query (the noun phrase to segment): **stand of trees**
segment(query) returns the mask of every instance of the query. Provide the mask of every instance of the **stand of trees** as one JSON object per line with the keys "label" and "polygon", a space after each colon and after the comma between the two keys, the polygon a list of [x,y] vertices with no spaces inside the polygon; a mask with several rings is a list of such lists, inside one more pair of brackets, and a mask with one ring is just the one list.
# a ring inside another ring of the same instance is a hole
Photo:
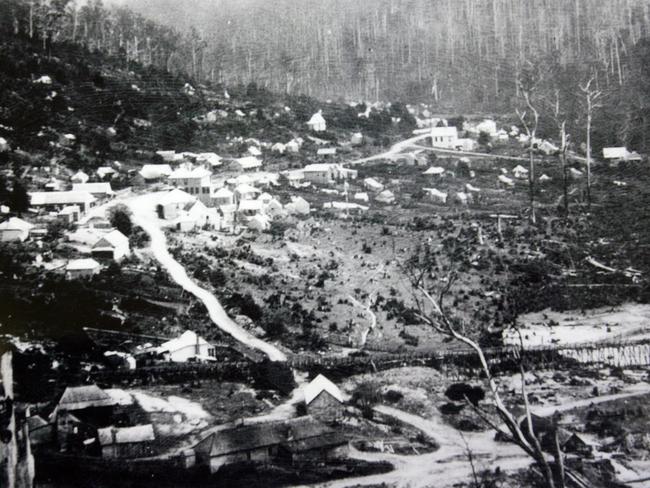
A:
{"label": "stand of trees", "polygon": [[[650,63],[650,8],[645,0],[547,0],[543,1],[493,0],[478,2],[471,0],[362,0],[355,2],[340,0],[214,2],[203,0],[189,4],[167,0],[128,3],[141,13],[122,7],[105,7],[100,0],[4,0],[0,5],[0,29],[9,34],[27,36],[48,46],[53,42],[72,42],[132,61],[190,75],[200,82],[236,85],[254,83],[271,91],[320,97],[425,101],[441,110],[512,112],[521,94],[519,80],[531,61],[554,76],[545,76],[540,91],[560,88],[560,98],[581,94],[578,86],[593,78],[589,89],[603,94],[599,101],[603,108],[592,116],[591,142],[596,149],[604,145],[625,144],[643,152],[650,147],[650,89],[648,67]],[[585,116],[567,107],[567,132],[573,134],[572,142],[585,142],[585,131],[575,131],[570,125],[583,124]],[[571,80],[568,85],[557,80]]]}

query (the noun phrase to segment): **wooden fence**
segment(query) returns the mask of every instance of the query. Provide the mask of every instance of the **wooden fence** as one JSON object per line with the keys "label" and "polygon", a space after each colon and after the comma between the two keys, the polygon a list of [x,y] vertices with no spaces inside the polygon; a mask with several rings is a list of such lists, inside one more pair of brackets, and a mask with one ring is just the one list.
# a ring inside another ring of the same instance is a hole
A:
{"label": "wooden fence", "polygon": [[[522,354],[526,367],[541,369],[574,363],[585,364],[594,364],[617,367],[650,367],[650,338],[639,340],[622,340],[565,345],[555,344],[528,347],[523,352],[518,346],[484,348],[486,359],[495,372],[517,370]],[[296,355],[289,360],[289,366],[298,370],[326,373],[334,378],[341,378],[360,373],[373,372],[404,366],[421,366],[432,367],[451,377],[472,377],[480,374],[481,366],[475,352],[469,349],[426,350],[398,353],[362,353],[346,357],[336,356]],[[102,385],[130,385],[168,383],[182,383],[196,380],[213,379],[228,381],[245,381],[250,378],[253,361],[228,361],[207,364],[197,363],[175,363],[139,368],[135,370],[103,370],[90,373],[90,379]]]}

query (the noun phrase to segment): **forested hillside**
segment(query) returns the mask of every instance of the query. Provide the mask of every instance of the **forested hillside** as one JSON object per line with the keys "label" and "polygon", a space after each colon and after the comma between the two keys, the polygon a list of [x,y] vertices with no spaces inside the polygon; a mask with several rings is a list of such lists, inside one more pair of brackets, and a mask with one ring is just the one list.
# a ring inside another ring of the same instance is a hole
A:
{"label": "forested hillside", "polygon": [[0,6],[0,25],[5,32],[25,35],[46,47],[52,42],[70,41],[124,60],[184,73],[200,81],[233,85],[255,83],[272,91],[311,95],[315,97],[431,103],[437,111],[451,113],[511,113],[523,104],[520,91],[521,73],[533,67],[538,76],[536,87],[537,104],[543,118],[551,112],[559,98],[573,142],[584,142],[582,130],[586,117],[580,87],[593,77],[592,88],[603,93],[594,116],[594,146],[624,144],[641,151],[649,150],[650,79],[650,7],[644,0],[461,0],[362,0],[355,2],[341,0],[211,1],[138,0],[127,2],[110,0],[105,7],[100,0],[4,0]]}

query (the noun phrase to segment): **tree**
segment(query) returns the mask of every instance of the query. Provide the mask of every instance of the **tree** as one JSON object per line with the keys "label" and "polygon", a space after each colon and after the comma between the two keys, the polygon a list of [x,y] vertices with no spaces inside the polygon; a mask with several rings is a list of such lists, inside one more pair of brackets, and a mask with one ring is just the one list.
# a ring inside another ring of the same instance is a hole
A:
{"label": "tree", "polygon": [[20,216],[24,212],[28,210],[30,203],[30,199],[26,189],[24,185],[19,181],[15,181],[10,196],[9,201],[9,205],[12,211],[16,213]]}
{"label": "tree", "polygon": [[586,157],[587,179],[587,201],[588,209],[590,212],[592,203],[591,192],[591,130],[593,114],[596,109],[603,107],[598,102],[602,95],[602,91],[592,88],[592,83],[595,81],[593,75],[585,84],[580,85],[580,89],[584,95],[585,110],[586,116]]}
{"label": "tree", "polygon": [[534,151],[535,139],[539,123],[539,113],[536,107],[536,102],[535,97],[537,88],[541,81],[541,75],[537,66],[528,61],[524,69],[522,69],[517,80],[517,85],[519,93],[524,103],[524,110],[517,109],[516,112],[523,126],[528,138],[529,146],[529,170],[528,174],[529,186],[529,196],[531,216],[531,222],[536,223],[534,200],[535,202],[535,166]]}
{"label": "tree", "polygon": [[109,214],[109,220],[112,226],[118,230],[123,234],[128,237],[132,235],[133,229],[133,225],[131,219],[131,213],[129,209],[124,205],[116,205],[110,209]]}
{"label": "tree", "polygon": [[486,410],[470,401],[468,403],[483,420],[505,438],[511,440],[533,459],[540,469],[547,488],[564,488],[565,469],[562,454],[557,450],[554,454],[554,463],[549,462],[533,426],[533,416],[531,412],[525,380],[524,351],[521,346],[519,367],[521,378],[521,388],[520,393],[524,406],[524,424],[527,428],[522,428],[515,415],[506,405],[503,400],[484,351],[478,340],[459,317],[454,316],[447,307],[446,301],[449,293],[458,277],[456,270],[451,267],[442,279],[431,280],[432,276],[439,277],[441,273],[433,274],[431,263],[426,254],[421,253],[410,258],[405,267],[405,271],[410,280],[416,304],[418,318],[434,331],[454,341],[469,347],[476,354],[491,400],[492,405],[502,423],[501,425],[491,419]]}
{"label": "tree", "polygon": [[567,132],[567,119],[566,115],[561,108],[560,95],[559,89],[555,89],[555,102],[553,108],[553,117],[559,133],[560,146],[559,157],[561,165],[563,181],[563,199],[564,217],[567,218],[569,213],[568,188],[568,175],[567,156],[569,136]]}

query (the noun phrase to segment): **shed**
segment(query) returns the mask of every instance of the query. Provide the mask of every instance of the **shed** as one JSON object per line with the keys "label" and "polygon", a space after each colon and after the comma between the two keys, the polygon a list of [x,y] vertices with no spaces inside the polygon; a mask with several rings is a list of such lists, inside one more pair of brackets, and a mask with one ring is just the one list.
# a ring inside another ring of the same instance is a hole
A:
{"label": "shed", "polygon": [[118,230],[114,230],[101,237],[93,246],[91,252],[93,257],[100,258],[106,258],[118,261],[130,254],[129,239]]}
{"label": "shed", "polygon": [[79,183],[83,184],[88,182],[89,181],[89,177],[86,173],[82,171],[79,171],[73,175],[70,180],[74,183]]}
{"label": "shed", "polygon": [[317,418],[330,419],[335,419],[341,416],[343,412],[343,404],[344,400],[342,392],[336,385],[323,375],[321,373],[304,388],[305,403],[309,414]]}
{"label": "shed", "polygon": [[98,429],[97,436],[100,445],[103,458],[126,458],[145,457],[153,454],[153,450],[151,444],[155,439],[154,427],[150,424],[128,427],[124,427],[118,428],[114,426]]}
{"label": "shed", "polygon": [[309,121],[307,123],[310,129],[316,132],[321,132],[326,130],[326,121],[322,115],[322,110],[319,110],[317,113],[313,114]]}
{"label": "shed", "polygon": [[108,197],[112,197],[114,193],[109,182],[97,182],[95,183],[79,183],[73,184],[72,191],[79,192],[87,192],[91,194],[97,198]]}
{"label": "shed", "polygon": [[197,464],[207,466],[211,473],[215,473],[223,466],[246,462],[270,463],[282,460],[286,462],[299,458],[320,461],[343,454],[347,442],[345,438],[328,427],[308,416],[288,420],[244,425],[212,433],[194,447]]}
{"label": "shed", "polygon": [[33,225],[19,218],[12,217],[0,224],[0,242],[17,241],[23,242],[29,238],[30,231],[35,227]]}
{"label": "shed", "polygon": [[253,156],[247,156],[241,158],[235,159],[231,164],[231,169],[238,171],[252,171],[257,170],[262,167],[262,162],[257,157]]}
{"label": "shed", "polygon": [[311,209],[310,205],[303,197],[297,196],[299,197],[291,197],[291,202],[285,205],[285,209],[291,214],[308,215]]}
{"label": "shed", "polygon": [[428,168],[424,173],[423,171],[423,175],[432,176],[440,176],[444,174],[445,170],[444,168],[440,167],[434,167],[436,166]]}
{"label": "shed", "polygon": [[390,204],[394,203],[395,199],[395,196],[393,192],[389,190],[385,190],[381,192],[376,196],[375,200],[381,202],[381,203]]}
{"label": "shed", "polygon": [[156,349],[157,353],[165,356],[169,362],[186,362],[191,359],[196,359],[210,361],[214,360],[216,355],[215,347],[209,343],[204,339],[194,332],[188,330],[179,336],[162,344]]}
{"label": "shed", "polygon": [[423,191],[426,192],[429,197],[433,200],[439,203],[446,204],[447,202],[448,194],[438,190],[439,189],[431,188],[423,188]]}
{"label": "shed", "polygon": [[101,265],[95,260],[91,258],[87,258],[85,259],[78,259],[70,260],[66,267],[66,275],[67,279],[74,279],[89,278],[97,274],[101,271]]}
{"label": "shed", "polygon": [[139,175],[147,182],[152,182],[158,180],[162,180],[170,176],[173,172],[169,164],[146,164],[139,170]]}
{"label": "shed", "polygon": [[363,180],[364,187],[369,190],[372,191],[376,192],[380,192],[384,190],[384,185],[377,181],[376,179],[372,178],[367,178]]}

